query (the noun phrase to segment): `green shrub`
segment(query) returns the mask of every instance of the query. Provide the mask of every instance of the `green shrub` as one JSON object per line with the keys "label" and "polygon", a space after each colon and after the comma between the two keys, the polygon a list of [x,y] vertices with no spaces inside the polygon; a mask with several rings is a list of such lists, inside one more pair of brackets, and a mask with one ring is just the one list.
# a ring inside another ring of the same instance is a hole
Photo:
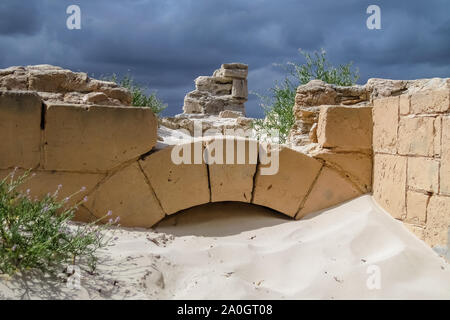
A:
{"label": "green shrub", "polygon": [[332,66],[327,60],[325,51],[309,53],[301,50],[299,50],[306,62],[302,64],[291,62],[281,66],[287,74],[281,83],[276,82],[273,88],[269,89],[271,95],[267,96],[256,94],[261,100],[261,107],[264,109],[265,119],[256,119],[253,123],[253,127],[256,131],[258,136],[269,134],[273,130],[278,130],[279,134],[279,141],[282,143],[286,142],[287,137],[295,121],[293,112],[293,108],[295,101],[296,90],[299,85],[307,84],[310,80],[319,79],[331,84],[346,86],[354,85],[360,76],[358,70],[352,70],[352,63],[337,66],[337,67]]}
{"label": "green shrub", "polygon": [[146,88],[135,82],[131,76],[127,75],[119,80],[117,75],[113,74],[108,80],[116,83],[122,87],[129,89],[132,95],[132,105],[137,107],[141,107],[150,108],[158,116],[163,110],[167,108],[167,105],[165,104],[157,97],[156,92],[153,92],[149,94],[146,94]]}
{"label": "green shrub", "polygon": [[[48,273],[54,273],[66,263],[73,265],[78,262],[84,263],[94,272],[97,262],[96,251],[107,245],[111,238],[107,237],[101,232],[101,228],[117,223],[118,219],[100,227],[93,225],[106,217],[89,224],[79,225],[69,224],[79,203],[75,207],[65,208],[66,203],[73,195],[62,200],[57,200],[61,184],[53,194],[49,194],[40,200],[31,198],[29,189],[25,192],[19,191],[19,187],[30,177],[28,171],[23,175],[15,178],[15,171],[0,181],[0,272],[11,275],[17,272],[21,272],[31,269],[38,269]],[[82,188],[79,192],[83,192],[86,188]],[[108,211],[107,216],[112,214]]]}

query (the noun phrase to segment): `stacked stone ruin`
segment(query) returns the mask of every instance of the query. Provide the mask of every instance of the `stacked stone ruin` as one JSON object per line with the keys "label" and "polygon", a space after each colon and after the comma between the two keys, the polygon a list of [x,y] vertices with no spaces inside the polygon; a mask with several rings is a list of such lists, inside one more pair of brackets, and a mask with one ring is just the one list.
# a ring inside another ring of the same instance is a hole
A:
{"label": "stacked stone ruin", "polygon": [[248,70],[248,66],[241,63],[230,63],[226,64],[222,64],[221,68],[215,71],[212,76],[201,76],[195,79],[195,83],[196,89],[185,96],[183,109],[184,113],[191,114],[202,114],[217,115],[226,110],[238,112],[245,116],[245,108],[244,104],[247,100],[248,94],[247,80]]}

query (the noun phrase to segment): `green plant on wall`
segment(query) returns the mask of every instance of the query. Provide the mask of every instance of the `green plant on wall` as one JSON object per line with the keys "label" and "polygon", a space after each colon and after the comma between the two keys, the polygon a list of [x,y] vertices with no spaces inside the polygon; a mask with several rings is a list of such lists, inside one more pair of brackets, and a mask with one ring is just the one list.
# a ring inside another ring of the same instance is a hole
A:
{"label": "green plant on wall", "polygon": [[359,73],[358,69],[353,69],[352,61],[351,63],[334,66],[328,61],[324,50],[318,51],[311,53],[299,49],[300,54],[304,57],[305,61],[302,65],[294,62],[289,62],[285,65],[277,65],[285,69],[286,75],[282,82],[276,82],[273,88],[269,88],[269,95],[255,94],[260,98],[262,107],[265,115],[265,119],[256,119],[253,123],[253,127],[259,136],[270,133],[273,130],[278,130],[280,143],[285,143],[290,130],[294,124],[295,120],[293,112],[293,108],[295,101],[296,90],[299,85],[307,84],[310,80],[319,79],[327,83],[343,86],[347,86],[354,85],[359,77]]}
{"label": "green plant on wall", "polygon": [[114,73],[111,78],[106,78],[106,80],[114,82],[130,91],[132,95],[132,105],[138,107],[150,108],[158,116],[163,110],[167,108],[167,105],[162,102],[157,96],[156,91],[149,94],[146,93],[147,88],[135,82],[132,76],[127,75],[119,79],[119,77]]}

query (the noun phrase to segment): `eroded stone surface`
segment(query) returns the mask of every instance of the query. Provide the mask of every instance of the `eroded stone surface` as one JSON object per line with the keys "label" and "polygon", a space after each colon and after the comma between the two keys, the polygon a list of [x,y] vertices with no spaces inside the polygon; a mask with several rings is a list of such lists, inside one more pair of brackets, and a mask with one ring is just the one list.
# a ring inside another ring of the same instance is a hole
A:
{"label": "eroded stone surface", "polygon": [[397,151],[397,141],[398,143],[397,134],[398,126],[399,104],[399,96],[389,97],[375,100],[373,108],[373,121],[374,125],[373,130],[373,148],[375,152],[393,153],[394,155]]}
{"label": "eroded stone surface", "polygon": [[334,170],[327,167],[323,167],[317,180],[314,184],[313,187],[306,200],[296,217],[297,220],[309,213],[315,212],[332,206],[354,198],[362,194],[357,188],[346,179],[340,175]]}
{"label": "eroded stone surface", "polygon": [[248,66],[240,63],[233,63],[231,64],[223,64],[220,69],[215,71],[213,76],[204,76],[198,77],[195,81],[196,89],[187,94],[184,100],[183,112],[188,114],[193,113],[216,115],[225,110],[240,112],[245,115],[245,109],[244,104],[247,100],[248,93],[247,82]]}
{"label": "eroded stone surface", "polygon": [[131,93],[127,89],[119,87],[117,84],[112,82],[92,79],[84,72],[75,72],[55,66],[49,65],[35,65],[33,66],[24,66],[12,67],[5,69],[0,69],[0,90],[25,90],[36,91],[44,101],[61,103],[62,102],[80,104],[89,104],[118,105],[127,106],[131,105],[132,99]]}
{"label": "eroded stone surface", "polygon": [[[257,161],[258,145],[257,141],[238,138],[229,137],[225,138],[214,139],[206,143],[207,157],[209,169],[209,177],[211,192],[211,202],[228,201],[250,202],[252,197],[253,183],[253,179],[255,174]],[[222,149],[225,152],[217,152]]]}
{"label": "eroded stone surface", "polygon": [[329,148],[333,148],[347,150],[365,150],[370,151],[372,147],[372,107],[355,107],[333,106],[322,106],[319,117],[317,131],[317,136],[318,142],[322,147]]}
{"label": "eroded stone surface", "polygon": [[162,219],[165,215],[158,202],[151,188],[146,181],[145,177],[137,163],[133,163],[117,172],[108,178],[90,195],[88,201],[85,205],[97,218],[105,216],[108,211],[112,210],[112,215],[106,218],[105,223],[110,219],[115,219],[120,216],[120,224],[127,227],[150,227]]}
{"label": "eroded stone surface", "polygon": [[387,211],[395,218],[400,219],[404,218],[406,215],[406,173],[407,161],[406,157],[390,155],[375,154],[374,159],[373,192],[375,200]]}
{"label": "eroded stone surface", "polygon": [[432,196],[430,199],[427,210],[427,225],[425,233],[425,238],[426,242],[432,246],[443,245],[448,245],[448,236],[450,225],[450,197],[442,196]]}
{"label": "eroded stone surface", "polygon": [[41,134],[41,118],[42,102],[40,98],[36,93],[30,92],[0,92],[0,168],[22,167],[27,169],[37,167],[40,162]]}
{"label": "eroded stone surface", "polygon": [[[209,202],[210,196],[207,167],[203,159],[195,159],[196,147],[203,155],[203,143],[200,141],[193,143],[189,143],[163,149],[152,154],[140,162],[144,172],[148,178],[163,209],[168,214],[172,214],[184,209]],[[191,164],[181,163],[177,164],[173,162],[172,151],[175,147],[178,155],[183,155],[183,152],[190,152],[190,156],[186,156],[191,159]]]}
{"label": "eroded stone surface", "polygon": [[294,217],[298,210],[301,203],[307,194],[322,165],[320,162],[303,154],[287,148],[282,148],[279,154],[279,169],[276,175],[261,175],[261,170],[264,166],[259,164],[256,177],[252,203],[268,207],[288,215]]}
{"label": "eroded stone surface", "polygon": [[157,119],[151,110],[146,108],[109,107],[48,104],[46,114],[45,139],[45,169],[55,170],[90,171],[100,172],[109,170],[128,160],[136,158],[149,151],[155,146],[157,137]]}

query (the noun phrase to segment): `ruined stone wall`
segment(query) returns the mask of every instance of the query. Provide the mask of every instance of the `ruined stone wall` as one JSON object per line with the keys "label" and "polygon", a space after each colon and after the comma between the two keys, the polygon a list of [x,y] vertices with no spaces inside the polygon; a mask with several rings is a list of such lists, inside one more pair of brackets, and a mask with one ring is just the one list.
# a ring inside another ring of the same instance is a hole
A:
{"label": "ruined stone wall", "polygon": [[373,191],[375,200],[395,218],[403,221],[410,230],[433,247],[447,245],[450,222],[450,91],[449,81],[444,79],[436,79],[438,85],[433,88],[421,88],[417,90],[411,88],[399,95],[374,100],[373,115],[374,126],[373,133],[374,166],[373,173]]}

